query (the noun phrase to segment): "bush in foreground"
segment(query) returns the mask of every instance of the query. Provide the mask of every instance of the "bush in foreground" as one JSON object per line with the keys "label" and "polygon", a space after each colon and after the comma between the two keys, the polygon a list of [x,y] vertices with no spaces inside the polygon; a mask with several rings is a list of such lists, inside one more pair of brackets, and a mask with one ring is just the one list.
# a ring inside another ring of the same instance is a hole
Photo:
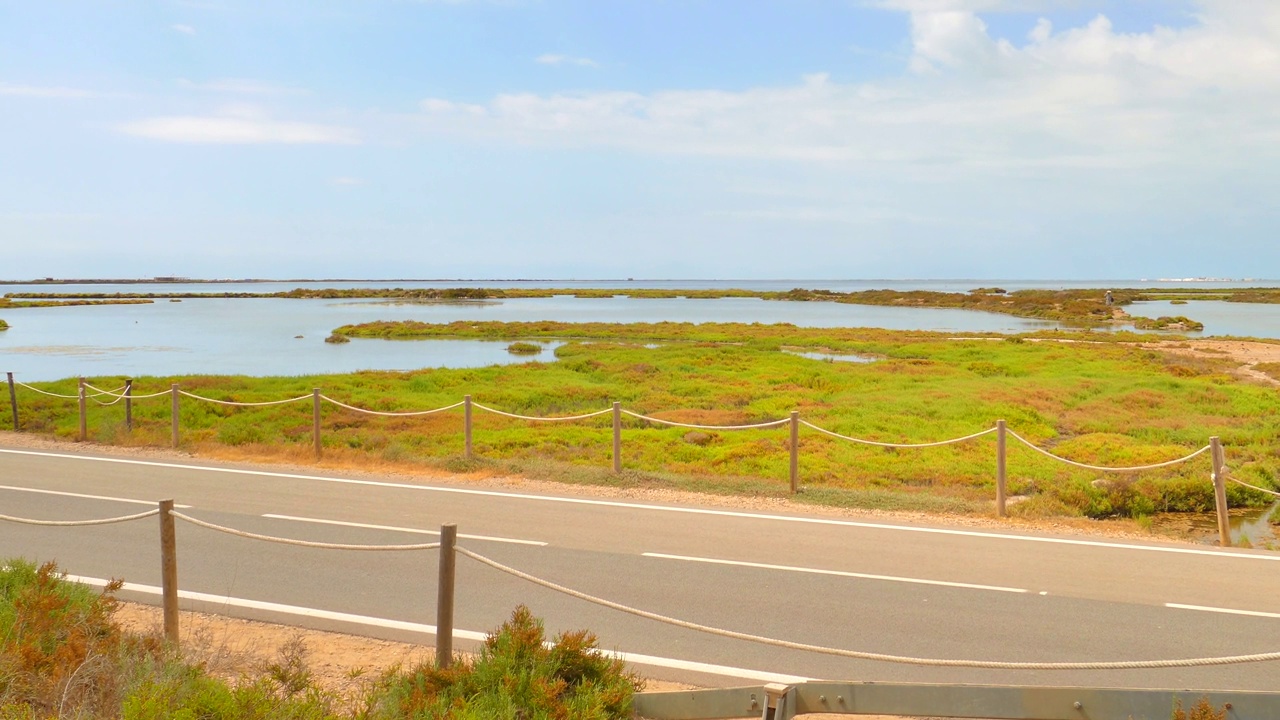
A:
{"label": "bush in foreground", "polygon": [[312,677],[301,640],[284,644],[278,658],[233,681],[212,675],[205,662],[191,661],[157,638],[123,633],[112,619],[118,580],[99,593],[67,580],[52,562],[38,567],[24,560],[11,560],[0,568],[0,718],[7,720],[61,717],[137,720],[393,720],[478,719],[617,720],[630,717],[632,698],[641,683],[621,662],[599,653],[594,635],[585,631],[564,633],[545,645],[542,623],[521,605],[510,620],[487,639],[479,656],[442,671],[425,664],[407,672],[393,668],[353,698],[321,688]]}
{"label": "bush in foreground", "polygon": [[425,665],[388,682],[386,696],[371,717],[392,718],[479,720],[514,719],[612,720],[631,717],[632,696],[642,681],[626,671],[622,661],[600,654],[594,634],[584,631],[562,633],[547,647],[542,623],[525,607],[518,606],[509,621],[487,639],[478,658],[441,670]]}

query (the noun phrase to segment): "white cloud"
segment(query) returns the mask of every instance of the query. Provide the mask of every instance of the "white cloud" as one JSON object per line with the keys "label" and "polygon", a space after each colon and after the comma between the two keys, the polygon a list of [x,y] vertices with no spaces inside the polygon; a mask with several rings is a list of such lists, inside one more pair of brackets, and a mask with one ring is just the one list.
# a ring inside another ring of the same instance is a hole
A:
{"label": "white cloud", "polygon": [[170,26],[173,31],[188,35],[196,35],[196,29],[190,25],[182,24],[174,24]]}
{"label": "white cloud", "polygon": [[360,144],[360,135],[352,129],[329,125],[271,120],[253,106],[234,106],[225,109],[219,116],[169,116],[149,118],[121,125],[118,130],[126,134],[165,142],[207,144]]}
{"label": "white cloud", "polygon": [[[571,94],[502,94],[479,106],[435,98],[421,102],[429,130],[562,146],[610,146],[650,152],[852,163],[878,162],[937,175],[957,166],[1013,173],[1021,169],[1142,167],[1173,163],[1230,166],[1280,154],[1280,4],[1265,0],[1204,0],[1196,24],[1179,30],[1160,27],[1141,33],[1119,33],[1103,15],[1080,27],[1057,29],[1043,21],[1019,45],[993,38],[973,8],[1013,6],[997,0],[895,0],[890,4],[910,11],[912,32],[911,68],[920,71],[877,83],[841,84],[817,74],[796,85],[741,91],[598,92]],[[1250,12],[1241,12],[1234,3],[1250,4]]]}
{"label": "white cloud", "polygon": [[75,99],[95,97],[100,97],[98,93],[75,88],[25,85],[0,82],[0,96],[16,96],[50,98],[66,98]]}
{"label": "white cloud", "polygon": [[596,61],[589,58],[581,57],[576,57],[559,54],[544,54],[539,56],[534,60],[538,63],[555,66],[564,65],[572,65],[586,67],[598,67],[599,65]]}

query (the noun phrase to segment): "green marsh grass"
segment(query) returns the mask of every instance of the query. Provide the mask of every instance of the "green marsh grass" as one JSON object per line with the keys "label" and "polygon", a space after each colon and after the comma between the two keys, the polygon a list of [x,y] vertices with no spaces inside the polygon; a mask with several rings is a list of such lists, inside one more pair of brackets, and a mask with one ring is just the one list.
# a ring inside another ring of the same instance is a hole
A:
{"label": "green marsh grass", "polygon": [[[567,416],[607,409],[615,400],[631,411],[671,421],[703,425],[743,425],[783,419],[794,409],[807,421],[841,435],[893,443],[925,443],[966,436],[1007,420],[1009,428],[1039,447],[1079,462],[1110,467],[1157,463],[1187,455],[1220,435],[1233,475],[1264,488],[1277,487],[1280,409],[1274,389],[1235,380],[1228,359],[1177,357],[1125,341],[1152,337],[1109,333],[1057,333],[1001,339],[859,329],[811,329],[782,325],[656,323],[628,325],[546,323],[380,324],[370,331],[379,337],[481,337],[514,341],[562,340],[553,363],[302,377],[173,377],[136,379],[135,394],[159,391],[175,382],[188,392],[230,401],[261,402],[308,395],[314,387],[347,404],[378,411],[416,411],[452,405],[469,393],[478,403],[523,416]],[[324,462],[371,467],[412,465],[498,474],[515,473],[571,482],[677,488],[719,493],[782,496],[788,492],[789,452],[787,428],[696,433],[624,417],[622,435],[624,474],[613,475],[611,416],[567,423],[536,423],[474,411],[474,460],[464,460],[461,409],[418,417],[375,417],[324,404],[322,411]],[[889,449],[859,445],[801,429],[799,500],[834,505],[990,513],[994,497],[995,438],[991,434],[959,445],[924,449]],[[1028,515],[1141,516],[1155,512],[1204,510],[1213,506],[1208,453],[1172,468],[1123,477],[1073,469],[1009,440],[1009,493],[1025,497],[1010,513]],[[227,407],[181,398],[182,446],[194,452],[307,462],[311,454],[311,403],[257,408]],[[91,440],[165,447],[169,441],[169,398],[135,401],[135,432],[120,429],[121,406],[88,408]],[[27,393],[19,399],[24,428],[70,440],[78,434],[75,402]],[[828,363],[781,352],[783,347],[820,349],[879,358],[872,363]],[[1263,495],[1231,484],[1232,505],[1264,505]],[[75,394],[75,380],[40,384],[49,391]],[[93,385],[116,388],[123,378],[94,378]],[[379,342],[348,329],[339,329],[360,342]]]}

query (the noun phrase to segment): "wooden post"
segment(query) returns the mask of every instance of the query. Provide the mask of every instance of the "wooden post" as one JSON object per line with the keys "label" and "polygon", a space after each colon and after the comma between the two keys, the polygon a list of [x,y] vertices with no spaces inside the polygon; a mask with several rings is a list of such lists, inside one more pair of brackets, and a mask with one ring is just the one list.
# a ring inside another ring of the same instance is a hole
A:
{"label": "wooden post", "polygon": [[13,428],[15,432],[19,431],[19,421],[18,408],[16,398],[15,384],[12,372],[7,372],[7,376],[9,395],[11,404]]}
{"label": "wooden post", "polygon": [[1212,476],[1214,487],[1217,521],[1220,539],[1220,546],[1225,547],[1231,546],[1230,530],[1224,472],[1225,466],[1224,452],[1218,436],[1212,436],[1210,440],[1212,463],[1213,467]]}
{"label": "wooden post", "polygon": [[321,458],[322,451],[321,444],[321,400],[319,388],[313,388],[313,441],[315,457],[317,460]]}
{"label": "wooden post", "polygon": [[790,416],[790,490],[792,494],[798,493],[799,459],[798,449],[799,433],[799,411],[792,410]]}
{"label": "wooden post", "polygon": [[124,392],[125,400],[125,417],[126,431],[131,433],[133,428],[132,399],[132,387],[133,379],[126,379]]}
{"label": "wooden post", "polygon": [[86,400],[85,381],[83,377],[78,378],[78,398],[79,420],[79,433],[78,440],[83,443],[87,438],[87,413]]}
{"label": "wooden post", "polygon": [[179,385],[175,383],[171,385],[171,443],[173,448],[179,447],[179,422],[180,418],[179,393]]}
{"label": "wooden post", "polygon": [[1006,497],[1007,473],[1006,453],[1007,449],[1007,430],[1006,421],[1002,419],[997,421],[997,457],[996,500],[997,514],[1001,517],[1007,516]]}
{"label": "wooden post", "polygon": [[457,528],[455,524],[441,525],[439,565],[436,632],[436,667],[443,670],[450,666],[453,652],[452,645],[453,636],[456,547],[456,534]]}
{"label": "wooden post", "polygon": [[172,513],[174,502],[171,498],[159,501],[159,510],[161,542],[162,589],[163,623],[166,640],[176,645],[179,641],[178,587],[177,580],[176,538],[174,519]]}
{"label": "wooden post", "polygon": [[615,400],[612,407],[613,412],[612,416],[613,422],[613,473],[620,473],[622,468],[621,451],[621,403]]}
{"label": "wooden post", "polygon": [[464,395],[464,453],[467,460],[473,459],[472,424],[472,399],[471,395]]}

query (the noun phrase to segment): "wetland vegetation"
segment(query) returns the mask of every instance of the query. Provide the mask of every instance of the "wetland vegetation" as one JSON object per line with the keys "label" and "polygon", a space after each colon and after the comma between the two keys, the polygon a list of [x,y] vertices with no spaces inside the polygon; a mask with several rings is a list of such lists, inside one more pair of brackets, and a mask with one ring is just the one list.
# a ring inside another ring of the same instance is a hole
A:
{"label": "wetland vegetation", "polygon": [[[424,410],[453,404],[468,394],[484,405],[527,416],[575,415],[605,409],[615,400],[631,411],[672,421],[705,425],[738,425],[780,420],[796,409],[802,419],[842,435],[892,443],[922,443],[961,437],[992,427],[999,418],[1031,443],[1077,462],[1108,466],[1150,464],[1185,456],[1220,435],[1231,475],[1264,488],[1278,488],[1280,411],[1275,388],[1240,380],[1231,358],[1161,352],[1159,338],[1128,333],[1053,332],[1027,336],[957,338],[939,333],[793,327],[788,325],[656,323],[644,324],[460,322],[447,324],[381,323],[337,328],[335,335],[372,343],[384,338],[482,338],[516,342],[560,341],[553,363],[277,378],[218,376],[137,378],[134,394],[163,391],[172,383],[201,396],[240,402],[261,402],[308,395],[313,387],[349,405],[383,412]],[[701,431],[662,427],[628,417],[623,422],[623,473],[611,473],[611,419],[607,416],[569,423],[535,423],[476,412],[473,460],[464,458],[461,411],[414,417],[373,417],[326,404],[322,411],[324,463],[372,468],[418,466],[574,482],[768,496],[786,496],[789,458],[787,430]],[[799,501],[832,505],[986,514],[993,508],[995,451],[992,435],[949,447],[897,450],[858,445],[801,429]],[[1160,512],[1205,511],[1214,507],[1207,454],[1169,468],[1132,475],[1112,475],[1072,468],[1011,441],[1009,447],[1010,513],[1028,516],[1140,517]],[[312,443],[310,403],[261,407],[232,407],[182,399],[182,446],[197,453],[308,462]],[[164,398],[134,401],[135,430],[124,431],[121,407],[89,406],[90,440],[108,443],[165,446],[169,443],[169,402]],[[24,429],[69,439],[79,433],[75,402],[24,392],[19,401]],[[1230,502],[1234,507],[1267,505],[1264,494],[1229,484]],[[824,362],[795,354],[796,350],[875,358],[874,362]],[[74,395],[76,382],[40,383],[45,390]],[[92,378],[96,387],[119,387],[124,378]]]}

